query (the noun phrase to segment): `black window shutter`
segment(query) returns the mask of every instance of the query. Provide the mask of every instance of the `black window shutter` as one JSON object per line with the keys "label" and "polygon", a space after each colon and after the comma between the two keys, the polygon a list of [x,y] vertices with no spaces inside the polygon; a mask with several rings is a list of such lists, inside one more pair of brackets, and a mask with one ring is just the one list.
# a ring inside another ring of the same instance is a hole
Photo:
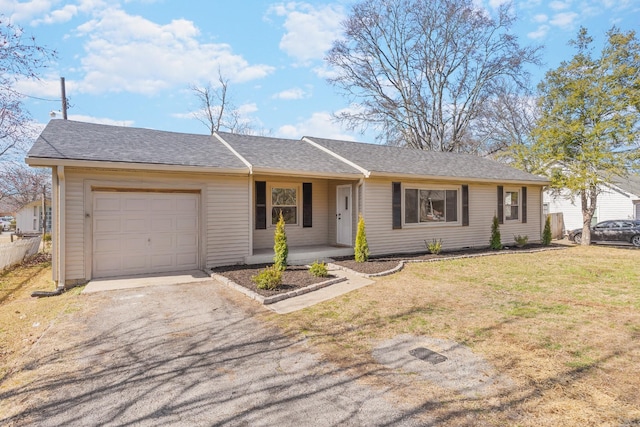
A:
{"label": "black window shutter", "polygon": [[402,229],[402,214],[401,199],[402,201],[401,192],[401,182],[392,182],[392,229]]}
{"label": "black window shutter", "polygon": [[302,187],[303,197],[303,228],[307,228],[312,227],[312,183],[303,183],[303,189]]}
{"label": "black window shutter", "polygon": [[262,181],[256,181],[255,184],[255,229],[267,229],[266,201],[266,182]]}
{"label": "black window shutter", "polygon": [[522,207],[522,218],[521,222],[523,223],[527,223],[527,187],[522,187],[521,197],[522,199],[521,203]]}
{"label": "black window shutter", "polygon": [[462,225],[465,226],[469,226],[469,190],[468,185],[462,185]]}
{"label": "black window shutter", "polygon": [[497,198],[498,202],[497,209],[497,215],[499,224],[503,224],[504,220],[504,215],[503,211],[504,205],[504,201],[503,186],[498,186],[497,189]]}

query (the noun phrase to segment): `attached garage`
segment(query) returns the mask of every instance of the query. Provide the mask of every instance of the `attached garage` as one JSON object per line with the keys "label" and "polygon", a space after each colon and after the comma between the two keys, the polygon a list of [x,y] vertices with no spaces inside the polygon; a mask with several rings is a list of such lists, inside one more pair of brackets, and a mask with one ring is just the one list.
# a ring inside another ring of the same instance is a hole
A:
{"label": "attached garage", "polygon": [[98,278],[199,269],[199,214],[200,194],[195,192],[165,192],[155,191],[107,190],[95,189],[93,193],[93,277]]}

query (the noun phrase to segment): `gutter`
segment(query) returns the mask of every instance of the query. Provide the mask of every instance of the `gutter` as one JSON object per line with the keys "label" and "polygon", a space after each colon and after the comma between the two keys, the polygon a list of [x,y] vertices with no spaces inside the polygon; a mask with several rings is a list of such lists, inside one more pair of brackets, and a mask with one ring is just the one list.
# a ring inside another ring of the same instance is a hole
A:
{"label": "gutter", "polygon": [[463,177],[453,176],[420,175],[401,173],[377,172],[372,171],[369,178],[386,178],[388,179],[399,178],[411,180],[428,180],[445,181],[458,182],[465,181],[477,183],[504,184],[523,184],[544,186],[550,184],[550,181],[546,180],[519,180],[509,179],[487,178]]}

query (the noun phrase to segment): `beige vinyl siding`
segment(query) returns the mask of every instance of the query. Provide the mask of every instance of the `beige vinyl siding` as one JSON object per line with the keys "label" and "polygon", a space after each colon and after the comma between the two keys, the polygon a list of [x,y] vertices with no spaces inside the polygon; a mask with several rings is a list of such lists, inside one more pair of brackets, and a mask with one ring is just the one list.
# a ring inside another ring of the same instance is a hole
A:
{"label": "beige vinyl siding", "polygon": [[200,268],[205,269],[218,265],[242,263],[244,259],[249,253],[249,179],[246,175],[241,177],[210,174],[164,173],[85,169],[66,167],[66,213],[65,217],[66,231],[65,282],[87,280],[91,279],[93,238],[91,230],[92,226],[92,187],[134,188],[143,190],[164,189],[200,191],[200,232],[199,236]]}
{"label": "beige vinyl siding", "polygon": [[[470,247],[485,247],[489,245],[492,219],[497,210],[497,185],[462,183],[469,185],[469,226],[461,226],[462,212],[460,203],[458,210],[459,225],[435,224],[436,225],[417,224],[403,225],[402,229],[392,230],[392,180],[369,179],[364,187],[366,200],[365,219],[369,247],[372,255],[426,251],[425,242],[434,239],[442,239],[443,249],[448,250]],[[528,223],[514,222],[501,225],[501,234],[504,245],[512,243],[514,234],[529,235],[529,242],[540,241],[540,219],[541,212],[540,201],[540,187],[528,186],[527,209]],[[452,185],[431,181],[403,182],[403,188],[416,186],[421,187]]]}
{"label": "beige vinyl siding", "polygon": [[76,170],[70,168],[66,168],[65,181],[66,181],[65,204],[66,210],[65,217],[65,281],[81,281],[89,279],[85,271],[85,247],[84,243],[85,233],[84,221],[85,215],[83,185],[83,175]]}
{"label": "beige vinyl siding", "polygon": [[206,212],[207,220],[206,268],[216,266],[243,263],[245,257],[250,254],[249,234],[250,230],[249,219],[250,210],[249,181],[249,177],[221,177],[207,184]]}
{"label": "beige vinyl siding", "polygon": [[[267,199],[269,199],[270,184],[296,185],[298,189],[297,197],[298,225],[287,225],[285,229],[289,246],[325,245],[329,243],[328,230],[330,214],[328,214],[329,184],[327,180],[284,177],[256,176],[254,181],[267,181]],[[272,248],[274,244],[273,238],[276,227],[271,224],[271,211],[267,207],[267,228],[260,230],[253,229],[253,248],[258,249]],[[302,183],[312,183],[312,227],[304,228],[302,224]],[[255,193],[252,205],[251,214],[255,216]]]}

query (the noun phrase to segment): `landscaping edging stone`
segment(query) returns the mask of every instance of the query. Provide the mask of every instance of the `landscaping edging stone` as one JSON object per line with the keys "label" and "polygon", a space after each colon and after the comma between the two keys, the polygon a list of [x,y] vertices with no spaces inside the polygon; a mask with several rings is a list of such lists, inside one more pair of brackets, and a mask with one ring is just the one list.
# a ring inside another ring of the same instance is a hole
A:
{"label": "landscaping edging stone", "polygon": [[390,275],[402,270],[406,263],[422,263],[446,261],[459,259],[463,259],[479,257],[500,255],[513,254],[532,253],[555,250],[563,250],[568,247],[556,246],[558,247],[539,248],[528,250],[520,250],[514,251],[504,250],[490,251],[482,253],[451,256],[443,256],[438,258],[422,259],[415,259],[399,260],[397,266],[392,269],[376,273],[362,273],[341,265],[332,263],[327,263],[328,269],[337,269],[351,273],[365,278],[380,277]]}
{"label": "landscaping edging stone", "polygon": [[334,284],[348,280],[346,277],[338,277],[322,282],[314,284],[288,292],[276,295],[266,297],[255,292],[245,287],[240,285],[225,277],[216,273],[212,273],[211,277],[240,292],[264,305],[272,304],[283,300],[308,293]]}

